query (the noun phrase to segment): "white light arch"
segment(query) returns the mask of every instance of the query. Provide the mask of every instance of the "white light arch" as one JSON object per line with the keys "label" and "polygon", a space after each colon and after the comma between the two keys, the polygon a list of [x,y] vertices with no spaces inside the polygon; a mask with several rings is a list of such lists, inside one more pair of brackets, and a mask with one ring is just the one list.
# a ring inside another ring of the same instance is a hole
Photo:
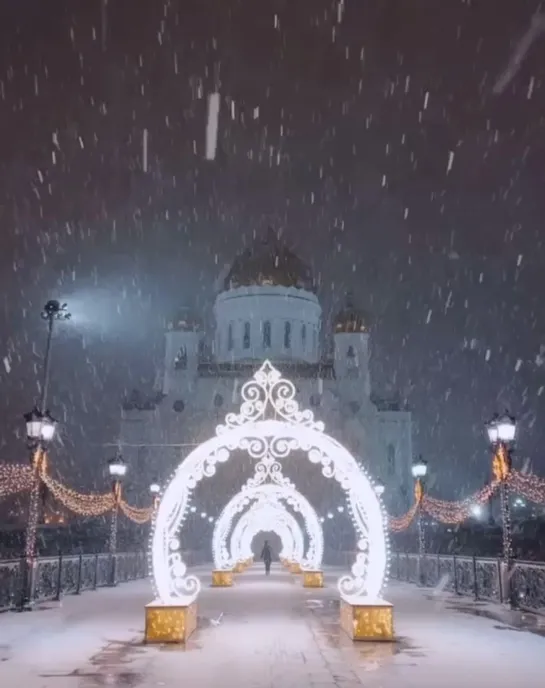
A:
{"label": "white light arch", "polygon": [[245,510],[254,500],[258,500],[258,504],[278,504],[283,500],[296,511],[300,513],[304,521],[309,541],[308,551],[301,561],[301,566],[305,569],[316,571],[321,570],[324,546],[322,525],[315,511],[309,502],[302,494],[292,487],[269,483],[253,486],[247,486],[231,499],[222,512],[215,525],[212,542],[212,547],[215,570],[229,570],[238,562],[229,552],[227,546],[229,535],[233,528],[233,524],[238,515]]}
{"label": "white light arch", "polygon": [[151,554],[156,594],[162,602],[189,604],[197,598],[201,586],[198,577],[188,574],[180,549],[178,531],[185,519],[192,491],[203,478],[214,476],[217,463],[228,461],[233,451],[244,450],[256,461],[255,475],[247,481],[247,488],[261,485],[268,481],[286,489],[293,489],[293,485],[282,473],[281,461],[295,451],[304,451],[311,462],[321,465],[323,477],[333,478],[342,486],[351,507],[351,514],[358,537],[356,560],[351,569],[351,575],[342,576],[337,585],[344,600],[357,600],[363,597],[375,599],[380,596],[388,568],[388,543],[386,529],[386,515],[372,483],[364,470],[345,447],[324,432],[324,423],[315,420],[311,410],[300,410],[295,398],[295,386],[283,377],[267,360],[241,390],[242,402],[239,414],[227,414],[225,424],[217,427],[215,436],[197,447],[180,464],[163,494],[157,513],[151,546]]}
{"label": "white light arch", "polygon": [[301,564],[304,556],[304,536],[299,524],[293,515],[288,512],[286,508],[280,505],[258,503],[249,509],[239,520],[233,530],[230,540],[230,551],[232,558],[236,561],[245,561],[253,557],[252,543],[255,536],[261,532],[273,532],[280,538],[282,549],[278,557]]}

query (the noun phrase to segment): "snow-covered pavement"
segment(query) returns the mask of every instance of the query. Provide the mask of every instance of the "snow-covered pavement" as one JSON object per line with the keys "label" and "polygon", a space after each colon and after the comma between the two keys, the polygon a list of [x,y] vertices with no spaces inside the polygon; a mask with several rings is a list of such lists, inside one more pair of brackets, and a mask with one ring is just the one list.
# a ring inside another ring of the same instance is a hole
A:
{"label": "snow-covered pavement", "polygon": [[412,586],[393,584],[386,597],[395,604],[396,644],[352,644],[338,628],[338,606],[334,575],[328,575],[324,590],[304,590],[298,578],[276,568],[268,579],[258,566],[237,577],[236,586],[229,589],[205,588],[199,599],[199,628],[186,648],[143,646],[144,605],[151,600],[150,583],[141,581],[72,597],[30,613],[8,613],[0,615],[0,686],[8,688],[98,688],[104,686],[132,688],[170,687],[197,688],[356,688],[482,688],[486,683],[498,688],[512,688],[515,684],[530,688],[542,688],[545,674],[545,639],[537,634],[514,630],[499,622],[457,611],[448,598],[430,599],[430,594]]}

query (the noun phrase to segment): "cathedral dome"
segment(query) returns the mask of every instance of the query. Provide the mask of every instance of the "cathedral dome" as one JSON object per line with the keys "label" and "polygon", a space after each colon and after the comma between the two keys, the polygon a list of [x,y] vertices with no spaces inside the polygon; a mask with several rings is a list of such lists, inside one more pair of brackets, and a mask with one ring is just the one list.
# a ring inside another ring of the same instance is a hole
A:
{"label": "cathedral dome", "polygon": [[314,289],[312,274],[308,266],[291,251],[280,239],[274,230],[269,229],[265,237],[256,239],[252,245],[237,256],[224,282],[224,291],[240,287],[263,286],[274,286],[293,287],[310,291]]}
{"label": "cathedral dome", "polygon": [[368,315],[354,305],[353,295],[350,291],[346,297],[345,304],[341,311],[339,311],[334,320],[334,328],[335,334],[350,333],[364,333],[369,331],[370,323],[370,319]]}

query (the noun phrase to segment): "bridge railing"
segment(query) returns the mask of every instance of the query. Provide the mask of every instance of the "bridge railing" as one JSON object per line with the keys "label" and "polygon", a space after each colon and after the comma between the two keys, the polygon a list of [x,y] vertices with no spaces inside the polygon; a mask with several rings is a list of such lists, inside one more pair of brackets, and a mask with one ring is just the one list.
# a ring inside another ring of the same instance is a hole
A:
{"label": "bridge railing", "polygon": [[[99,554],[61,555],[53,557],[39,557],[35,559],[32,571],[32,603],[59,600],[65,595],[73,594],[143,578],[147,576],[147,555],[142,552],[121,552],[114,555],[108,554]],[[23,560],[0,560],[0,612],[15,609],[20,605],[23,598]]]}
{"label": "bridge railing", "polygon": [[[454,555],[425,555],[419,560],[419,555],[412,553],[397,553],[392,555],[390,570],[390,578],[436,588],[478,600],[499,602],[503,603],[508,601],[508,583],[502,559]],[[510,581],[511,599],[522,609],[545,612],[545,562],[533,562],[514,560]]]}

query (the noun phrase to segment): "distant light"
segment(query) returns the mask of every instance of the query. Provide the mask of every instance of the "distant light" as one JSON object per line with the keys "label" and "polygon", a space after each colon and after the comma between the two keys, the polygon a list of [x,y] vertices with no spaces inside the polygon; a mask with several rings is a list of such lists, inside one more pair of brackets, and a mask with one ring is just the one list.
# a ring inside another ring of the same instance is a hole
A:
{"label": "distant light", "polygon": [[490,444],[496,444],[497,442],[510,443],[514,442],[516,435],[516,422],[515,418],[506,413],[501,416],[495,415],[491,421],[485,425]]}
{"label": "distant light", "polygon": [[416,479],[424,478],[427,474],[427,462],[420,458],[413,462],[411,469],[412,475]]}
{"label": "distant light", "polygon": [[523,508],[526,506],[526,502],[521,498],[519,497],[514,500],[514,506],[518,508]]}
{"label": "distant light", "polygon": [[327,517],[328,519],[332,519],[333,518],[333,514],[332,512],[328,512]]}
{"label": "distant light", "polygon": [[208,517],[208,520],[211,524],[214,520],[213,517],[209,516],[211,517]]}
{"label": "distant light", "polygon": [[117,456],[109,460],[108,465],[109,473],[111,477],[119,478],[123,478],[126,474],[127,470],[127,465],[124,461],[121,455],[117,455]]}
{"label": "distant light", "polygon": [[160,485],[156,483],[152,483],[149,488],[151,493],[155,495],[159,493],[161,488],[160,489]]}
{"label": "distant light", "polygon": [[482,516],[483,510],[482,506],[478,504],[474,504],[471,508],[471,513],[474,517],[479,518]]}
{"label": "distant light", "polygon": [[190,512],[193,513],[197,512],[196,511],[196,507],[195,506],[191,506],[190,508]]}
{"label": "distant light", "polygon": [[206,512],[201,512],[201,518],[205,519],[207,516]]}
{"label": "distant light", "polygon": [[343,513],[344,511],[344,507],[342,506],[338,506],[337,509],[339,513]]}
{"label": "distant light", "polygon": [[378,481],[374,484],[375,493],[380,497],[384,494],[385,490],[385,486],[382,482]]}

